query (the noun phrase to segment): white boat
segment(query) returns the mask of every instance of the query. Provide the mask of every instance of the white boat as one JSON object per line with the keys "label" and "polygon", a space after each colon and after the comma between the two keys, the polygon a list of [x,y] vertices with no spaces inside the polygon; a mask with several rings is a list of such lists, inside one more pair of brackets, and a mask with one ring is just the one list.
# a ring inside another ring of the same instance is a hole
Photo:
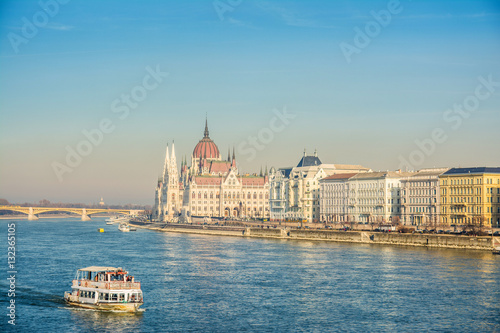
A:
{"label": "white boat", "polygon": [[105,220],[108,223],[106,224],[111,224],[125,222],[129,222],[131,218],[131,216],[127,215],[123,215],[121,216],[117,216],[111,217]]}
{"label": "white boat", "polygon": [[140,282],[135,282],[133,276],[129,276],[127,271],[122,270],[122,268],[92,266],[78,270],[75,278],[72,282],[72,291],[64,293],[64,298],[67,303],[73,306],[91,309],[109,311],[136,312],[143,303],[143,296]]}
{"label": "white boat", "polygon": [[117,228],[121,231],[124,232],[128,232],[130,231],[130,227],[126,224],[124,223],[120,223],[119,227]]}

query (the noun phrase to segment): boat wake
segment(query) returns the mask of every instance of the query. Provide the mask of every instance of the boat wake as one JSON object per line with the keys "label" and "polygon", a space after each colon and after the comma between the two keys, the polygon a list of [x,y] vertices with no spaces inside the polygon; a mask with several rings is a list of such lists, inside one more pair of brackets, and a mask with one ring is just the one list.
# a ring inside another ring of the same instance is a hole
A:
{"label": "boat wake", "polygon": [[68,310],[75,311],[103,313],[108,313],[127,314],[132,315],[145,312],[147,310],[145,309],[139,309],[135,312],[125,311],[115,310],[111,310],[93,309],[76,307],[69,305],[68,305],[64,307],[57,307],[59,308],[70,309]]}

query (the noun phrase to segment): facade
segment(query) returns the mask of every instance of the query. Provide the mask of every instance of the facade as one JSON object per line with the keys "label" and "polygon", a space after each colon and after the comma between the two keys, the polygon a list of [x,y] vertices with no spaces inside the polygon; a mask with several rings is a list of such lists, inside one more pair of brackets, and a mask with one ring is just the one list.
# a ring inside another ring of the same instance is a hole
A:
{"label": "facade", "polygon": [[191,165],[187,166],[187,161],[182,161],[180,172],[178,172],[174,144],[170,155],[167,147],[163,176],[158,181],[155,198],[155,206],[153,212],[153,218],[163,221],[169,221],[176,220],[180,215],[186,218],[190,216],[247,218],[269,218],[269,178],[267,174],[253,175],[248,174],[239,175],[234,149],[232,155],[228,152],[228,160],[223,160],[217,146],[209,136],[208,125],[206,121],[204,136],[196,145],[191,156]]}
{"label": "facade", "polygon": [[474,168],[453,168],[444,173],[439,178],[441,191],[441,223],[446,226],[461,227],[470,225],[474,226],[495,227],[500,227],[500,167],[476,167]]}
{"label": "facade", "polygon": [[354,174],[335,175],[324,179],[320,181],[321,213],[321,220],[327,222],[342,223],[353,222],[365,224],[376,224],[399,223],[401,220],[401,180],[412,175],[412,173],[397,171],[386,171],[384,172],[366,172]]}
{"label": "facade", "polygon": [[320,220],[324,222],[338,222],[340,223],[349,222],[348,206],[349,200],[349,179],[358,173],[346,173],[344,174],[338,174],[330,176],[320,180]]}
{"label": "facade", "polygon": [[320,222],[320,180],[331,175],[338,174],[349,173],[368,172],[370,169],[357,165],[323,164],[315,151],[314,155],[308,156],[305,151],[302,158],[299,162],[296,167],[291,168],[271,169],[270,178],[270,214],[271,220],[280,220],[297,221],[316,222]]}
{"label": "facade", "polygon": [[391,223],[399,223],[401,218],[401,179],[411,175],[411,173],[398,171],[387,171],[383,172],[374,172],[358,174],[349,179],[349,194],[348,213],[354,221],[366,224],[371,224],[378,223],[382,224]]}
{"label": "facade", "polygon": [[448,168],[437,168],[435,169],[422,169],[412,176],[406,177],[401,180],[401,221],[404,225],[408,225],[432,229],[436,229],[440,224],[440,201],[439,176],[450,169]]}

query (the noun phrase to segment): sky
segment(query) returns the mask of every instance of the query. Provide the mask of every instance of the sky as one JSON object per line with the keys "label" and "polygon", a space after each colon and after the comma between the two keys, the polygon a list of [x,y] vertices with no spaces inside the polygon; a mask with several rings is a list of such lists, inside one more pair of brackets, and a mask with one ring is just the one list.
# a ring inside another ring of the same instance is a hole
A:
{"label": "sky", "polygon": [[311,155],[316,148],[322,163],[363,165],[374,170],[416,170],[429,167],[500,166],[500,1],[461,1],[361,1],[254,1],[246,0],[170,1],[115,1],[78,0],[2,1],[0,5],[0,197],[15,203],[36,202],[44,198],[53,202],[97,203],[102,196],[108,204],[153,204],[156,182],[162,170],[166,146],[174,141],[178,164],[185,155],[189,160],[196,143],[202,138],[206,116],[211,136],[225,158],[228,150],[235,148],[240,172],[254,173],[263,168],[296,166],[305,151]]}

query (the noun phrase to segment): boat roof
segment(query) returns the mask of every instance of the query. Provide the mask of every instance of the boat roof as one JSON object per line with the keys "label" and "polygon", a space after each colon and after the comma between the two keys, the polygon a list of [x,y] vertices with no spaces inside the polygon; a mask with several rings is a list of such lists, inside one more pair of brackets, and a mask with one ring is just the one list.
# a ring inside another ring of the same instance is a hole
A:
{"label": "boat roof", "polygon": [[95,272],[112,271],[118,271],[123,269],[119,268],[118,268],[106,266],[90,266],[90,267],[79,269],[79,271],[86,271]]}

